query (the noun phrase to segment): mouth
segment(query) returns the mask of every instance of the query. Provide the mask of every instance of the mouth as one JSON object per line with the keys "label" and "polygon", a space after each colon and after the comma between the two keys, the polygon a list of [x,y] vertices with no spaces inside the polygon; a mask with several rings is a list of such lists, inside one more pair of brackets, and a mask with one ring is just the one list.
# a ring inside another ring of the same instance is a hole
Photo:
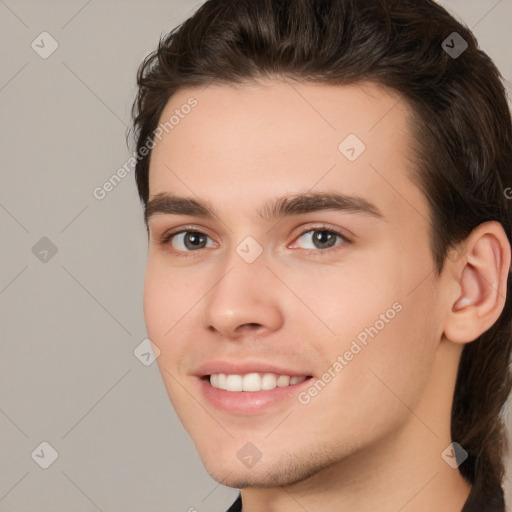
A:
{"label": "mouth", "polygon": [[262,361],[244,361],[212,360],[196,369],[195,374],[198,394],[210,405],[232,416],[246,416],[269,415],[273,416],[293,407],[297,402],[297,396],[315,380],[315,376],[308,372],[312,371],[298,364],[294,367]]}
{"label": "mouth", "polygon": [[235,416],[273,415],[282,413],[295,406],[298,394],[306,388],[314,378],[309,375],[289,375],[273,373],[250,372],[237,374],[219,373],[214,373],[202,376],[198,379],[200,392],[206,401],[218,409]]}
{"label": "mouth", "polygon": [[244,374],[231,374],[219,373],[206,375],[202,378],[209,383],[213,388],[230,392],[249,392],[253,393],[263,391],[271,391],[277,388],[288,388],[293,387],[313,377],[309,375],[297,376],[282,375],[275,373],[266,373],[252,372]]}

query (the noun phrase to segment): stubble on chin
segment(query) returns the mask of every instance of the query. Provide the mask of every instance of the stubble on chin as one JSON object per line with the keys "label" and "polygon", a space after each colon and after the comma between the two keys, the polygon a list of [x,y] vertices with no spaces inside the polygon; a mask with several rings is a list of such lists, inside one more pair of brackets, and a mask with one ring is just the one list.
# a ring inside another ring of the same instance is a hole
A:
{"label": "stubble on chin", "polygon": [[239,489],[250,488],[271,488],[291,486],[305,481],[320,473],[340,461],[340,457],[334,458],[332,453],[308,454],[281,456],[274,463],[265,463],[264,457],[251,468],[243,468],[243,463],[236,459],[231,467],[223,471],[216,468],[209,472],[211,477],[219,483],[226,486]]}

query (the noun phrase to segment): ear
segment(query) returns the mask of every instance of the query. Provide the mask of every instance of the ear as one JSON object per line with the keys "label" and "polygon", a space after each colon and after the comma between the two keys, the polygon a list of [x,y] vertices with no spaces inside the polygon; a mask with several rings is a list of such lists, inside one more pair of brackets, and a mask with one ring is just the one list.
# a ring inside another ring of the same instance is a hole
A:
{"label": "ear", "polygon": [[447,316],[444,332],[445,337],[449,340],[456,343],[467,343],[473,341],[490,328],[500,316],[506,300],[507,282],[509,275],[511,259],[511,248],[502,226],[498,222],[490,221],[479,225],[459,246],[457,261],[446,260],[448,267],[450,295],[451,310]]}

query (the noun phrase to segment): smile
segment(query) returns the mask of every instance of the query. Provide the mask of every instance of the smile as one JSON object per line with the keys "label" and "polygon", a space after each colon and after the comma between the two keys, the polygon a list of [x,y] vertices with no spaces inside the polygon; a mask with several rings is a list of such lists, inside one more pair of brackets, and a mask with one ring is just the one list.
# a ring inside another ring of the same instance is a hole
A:
{"label": "smile", "polygon": [[306,380],[309,376],[296,376],[280,375],[273,373],[257,373],[255,372],[242,375],[236,374],[213,374],[209,376],[209,380],[212,387],[223,390],[234,392],[240,392],[244,391],[248,392],[269,391],[279,387],[289,387],[300,383]]}

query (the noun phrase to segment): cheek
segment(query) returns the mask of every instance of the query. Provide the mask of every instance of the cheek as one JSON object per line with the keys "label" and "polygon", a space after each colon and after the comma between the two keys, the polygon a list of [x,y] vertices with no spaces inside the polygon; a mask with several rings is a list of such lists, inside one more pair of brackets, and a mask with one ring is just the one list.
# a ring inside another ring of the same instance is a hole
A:
{"label": "cheek", "polygon": [[[309,339],[316,343],[321,342],[322,351],[334,350],[338,353],[349,348],[352,340],[377,322],[382,323],[379,316],[389,311],[388,317],[394,317],[396,312],[393,308],[393,304],[400,300],[400,284],[394,277],[394,269],[384,270],[365,260],[358,261],[354,259],[336,267],[311,266],[307,270],[307,278],[300,272],[290,268],[288,274],[282,274],[283,281],[289,283],[297,296],[301,298],[312,314],[305,315],[294,310],[295,316],[311,334]],[[298,304],[303,310],[304,304]]]}
{"label": "cheek", "polygon": [[[338,337],[338,347],[329,346],[329,355],[324,352],[325,372],[319,379],[331,380],[324,387],[318,386],[319,391],[308,390],[310,397],[300,396],[303,409],[304,422],[314,416],[316,425],[320,425],[314,435],[329,437],[338,441],[341,431],[350,438],[351,433],[357,433],[352,442],[363,445],[367,442],[399,428],[410,415],[409,408],[413,409],[418,404],[428,380],[429,372],[432,362],[432,354],[425,349],[424,340],[418,335],[417,330],[410,331],[411,319],[407,317],[411,312],[405,308],[378,332],[360,331],[367,333],[366,346],[353,336]],[[354,345],[350,348],[352,340],[359,346]]]}
{"label": "cheek", "polygon": [[308,282],[301,285],[297,292],[300,297],[309,297],[309,304],[314,304],[315,313],[331,331],[330,333],[317,321],[315,331],[305,324],[304,329],[309,332],[325,371],[335,375],[317,402],[319,412],[326,422],[333,411],[329,404],[341,400],[344,405],[340,408],[338,421],[342,421],[347,410],[354,411],[359,420],[377,413],[384,418],[400,417],[408,412],[401,401],[411,406],[417,402],[427,382],[434,359],[439,334],[433,313],[434,295],[429,289],[429,282],[411,292],[418,281],[416,276],[408,275],[403,267],[392,266],[384,268],[373,265],[349,272],[332,272],[328,274],[315,274],[310,272]]}
{"label": "cheek", "polygon": [[146,326],[151,339],[156,342],[170,337],[174,328],[187,313],[198,299],[199,291],[197,274],[186,272],[181,269],[175,269],[168,264],[159,256],[150,254],[148,258],[144,283],[143,304]]}
{"label": "cheek", "polygon": [[[384,308],[387,303],[383,303],[384,321],[378,316],[368,316],[367,325],[355,335],[341,340],[351,359],[339,375],[343,378],[338,380],[333,388],[333,392],[344,396],[345,408],[359,411],[359,420],[370,417],[375,418],[381,427],[398,422],[409,414],[408,407],[413,408],[418,403],[427,384],[434,360],[437,345],[434,333],[429,333],[423,304],[402,299],[400,312],[393,310],[394,315]],[[337,352],[333,351],[330,359],[334,360]]]}
{"label": "cheek", "polygon": [[188,402],[183,394],[183,388],[177,383],[182,379],[177,368],[177,363],[182,359],[180,355],[184,348],[181,344],[177,334],[180,324],[180,320],[189,308],[183,298],[186,288],[181,281],[180,274],[154,257],[149,256],[147,263],[143,295],[144,315],[148,336],[159,349],[160,353],[156,360],[164,384],[169,398],[174,408],[181,415],[186,414],[189,407]]}
{"label": "cheek", "polygon": [[143,301],[143,307],[146,326],[150,339],[160,347],[160,338],[164,330],[164,321],[166,317],[164,313],[167,308],[168,297],[166,297],[167,288],[165,284],[165,273],[159,272],[157,266],[148,259],[144,284]]}

